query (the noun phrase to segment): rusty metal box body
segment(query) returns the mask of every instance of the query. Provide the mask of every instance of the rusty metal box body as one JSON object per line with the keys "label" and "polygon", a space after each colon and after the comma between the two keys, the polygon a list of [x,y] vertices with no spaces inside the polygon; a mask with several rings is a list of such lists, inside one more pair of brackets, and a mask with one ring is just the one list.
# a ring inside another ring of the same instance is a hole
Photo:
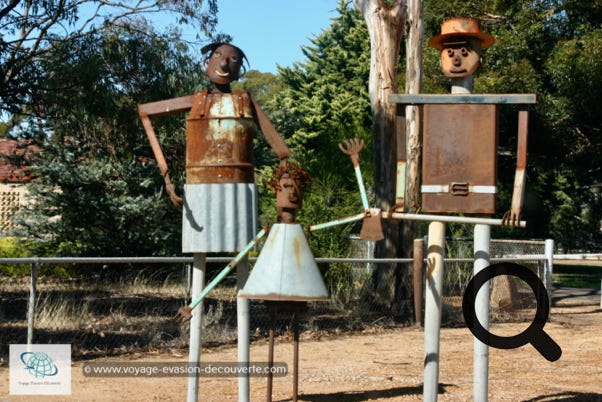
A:
{"label": "rusty metal box body", "polygon": [[193,106],[187,121],[186,172],[187,184],[212,183],[254,183],[253,146],[253,135],[255,128],[255,121],[248,92],[237,91],[232,93],[223,93],[214,94],[205,91],[194,94]]}
{"label": "rusty metal box body", "polygon": [[456,213],[491,214],[495,212],[496,190],[497,107],[495,104],[459,104],[425,104],[423,109],[424,129],[423,135],[422,194],[422,211],[432,213]]}

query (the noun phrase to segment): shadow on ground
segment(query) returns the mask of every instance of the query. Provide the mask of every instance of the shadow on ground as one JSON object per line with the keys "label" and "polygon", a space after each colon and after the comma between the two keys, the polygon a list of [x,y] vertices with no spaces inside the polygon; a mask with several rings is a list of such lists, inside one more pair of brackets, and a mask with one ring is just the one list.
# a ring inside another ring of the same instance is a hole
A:
{"label": "shadow on ground", "polygon": [[555,401],[559,400],[565,402],[602,402],[602,394],[593,393],[569,392],[565,392],[553,394],[539,396],[522,402],[540,402]]}
{"label": "shadow on ground", "polygon": [[[395,398],[403,396],[414,395],[422,395],[423,391],[422,385],[419,386],[399,387],[381,390],[373,390],[341,392],[321,394],[303,394],[298,396],[298,401],[313,402],[358,402],[369,401],[379,399]],[[438,394],[443,394],[447,391],[445,389],[451,385],[445,384],[439,384]],[[281,401],[282,402],[290,400],[289,398]]]}

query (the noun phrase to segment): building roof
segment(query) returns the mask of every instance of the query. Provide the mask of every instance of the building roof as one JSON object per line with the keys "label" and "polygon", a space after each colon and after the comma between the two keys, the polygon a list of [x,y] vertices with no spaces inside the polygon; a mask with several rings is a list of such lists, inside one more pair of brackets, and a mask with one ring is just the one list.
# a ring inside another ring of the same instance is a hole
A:
{"label": "building roof", "polygon": [[0,138],[0,181],[5,182],[24,182],[32,179],[30,167],[33,156],[41,152],[41,148],[34,144],[32,140],[22,140],[4,139]]}

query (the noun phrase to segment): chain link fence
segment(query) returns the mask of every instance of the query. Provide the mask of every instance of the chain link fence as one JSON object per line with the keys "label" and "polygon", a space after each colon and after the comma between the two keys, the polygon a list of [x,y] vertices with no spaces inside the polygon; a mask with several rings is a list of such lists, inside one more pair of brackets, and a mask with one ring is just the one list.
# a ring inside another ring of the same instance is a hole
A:
{"label": "chain link fence", "polygon": [[[192,258],[173,258],[156,264],[142,258],[138,263],[94,263],[94,258],[78,263],[56,259],[50,263],[41,258],[28,264],[36,276],[1,276],[0,284],[0,356],[7,356],[9,343],[71,343],[73,357],[82,359],[158,349],[182,349],[188,346],[188,326],[178,324],[174,318],[178,308],[190,302]],[[379,302],[374,296],[374,277],[377,267],[374,260],[349,259],[332,261],[318,258],[318,265],[330,286],[331,298],[326,302],[310,302],[301,317],[301,330],[309,336],[405,325],[413,321],[412,294],[395,295],[396,299],[403,298],[401,304]],[[232,272],[204,300],[202,339],[204,347],[236,342],[236,276]],[[461,304],[463,291],[472,275],[472,242],[468,240],[450,240],[449,260],[445,265],[444,311],[443,324],[456,325],[463,323]],[[509,242],[491,241],[491,257],[505,257],[526,254],[543,256],[543,243]],[[251,340],[266,338],[271,321],[268,309],[261,301],[250,300]],[[409,259],[402,259],[394,266],[390,292],[395,292],[395,281],[412,281],[413,268]],[[276,335],[286,335],[292,324],[292,313],[284,308],[276,314]],[[209,281],[225,266],[227,259],[207,258],[207,277]],[[524,264],[543,276],[543,257]],[[370,258],[370,245],[360,245],[359,258]],[[32,304],[32,277],[35,278],[35,299]]]}
{"label": "chain link fence", "polygon": [[[462,304],[463,292],[473,275],[473,239],[447,239],[446,244],[446,257],[444,279],[442,323],[452,325],[463,322]],[[490,294],[490,318],[491,322],[522,321],[532,320],[536,310],[536,296],[528,284],[517,278],[504,275],[489,280]],[[515,262],[528,268],[537,275],[548,288],[548,294],[550,298],[551,276],[551,269],[547,262],[545,241],[514,240],[492,239],[490,243],[490,253],[491,263],[502,262]]]}

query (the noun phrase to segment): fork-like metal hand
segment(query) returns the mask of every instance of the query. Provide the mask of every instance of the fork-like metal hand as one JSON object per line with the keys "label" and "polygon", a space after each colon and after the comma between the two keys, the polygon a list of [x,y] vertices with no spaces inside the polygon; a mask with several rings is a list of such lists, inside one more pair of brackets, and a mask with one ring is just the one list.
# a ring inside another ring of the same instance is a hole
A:
{"label": "fork-like metal hand", "polygon": [[184,306],[184,307],[179,308],[177,313],[175,317],[174,317],[177,322],[181,325],[186,322],[190,320],[192,316],[191,312],[192,310],[193,309],[188,306]]}
{"label": "fork-like metal hand", "polygon": [[364,140],[359,140],[355,138],[350,140],[345,140],[343,143],[339,143],[339,147],[343,153],[350,155],[355,168],[359,165],[359,153],[364,145]]}
{"label": "fork-like metal hand", "polygon": [[348,154],[351,158],[356,176],[363,206],[365,211],[369,209],[369,205],[366,192],[363,181],[363,179],[359,165],[359,153],[364,145],[364,141],[356,138],[349,140],[345,140],[344,143],[339,143],[339,147],[343,153]]}

